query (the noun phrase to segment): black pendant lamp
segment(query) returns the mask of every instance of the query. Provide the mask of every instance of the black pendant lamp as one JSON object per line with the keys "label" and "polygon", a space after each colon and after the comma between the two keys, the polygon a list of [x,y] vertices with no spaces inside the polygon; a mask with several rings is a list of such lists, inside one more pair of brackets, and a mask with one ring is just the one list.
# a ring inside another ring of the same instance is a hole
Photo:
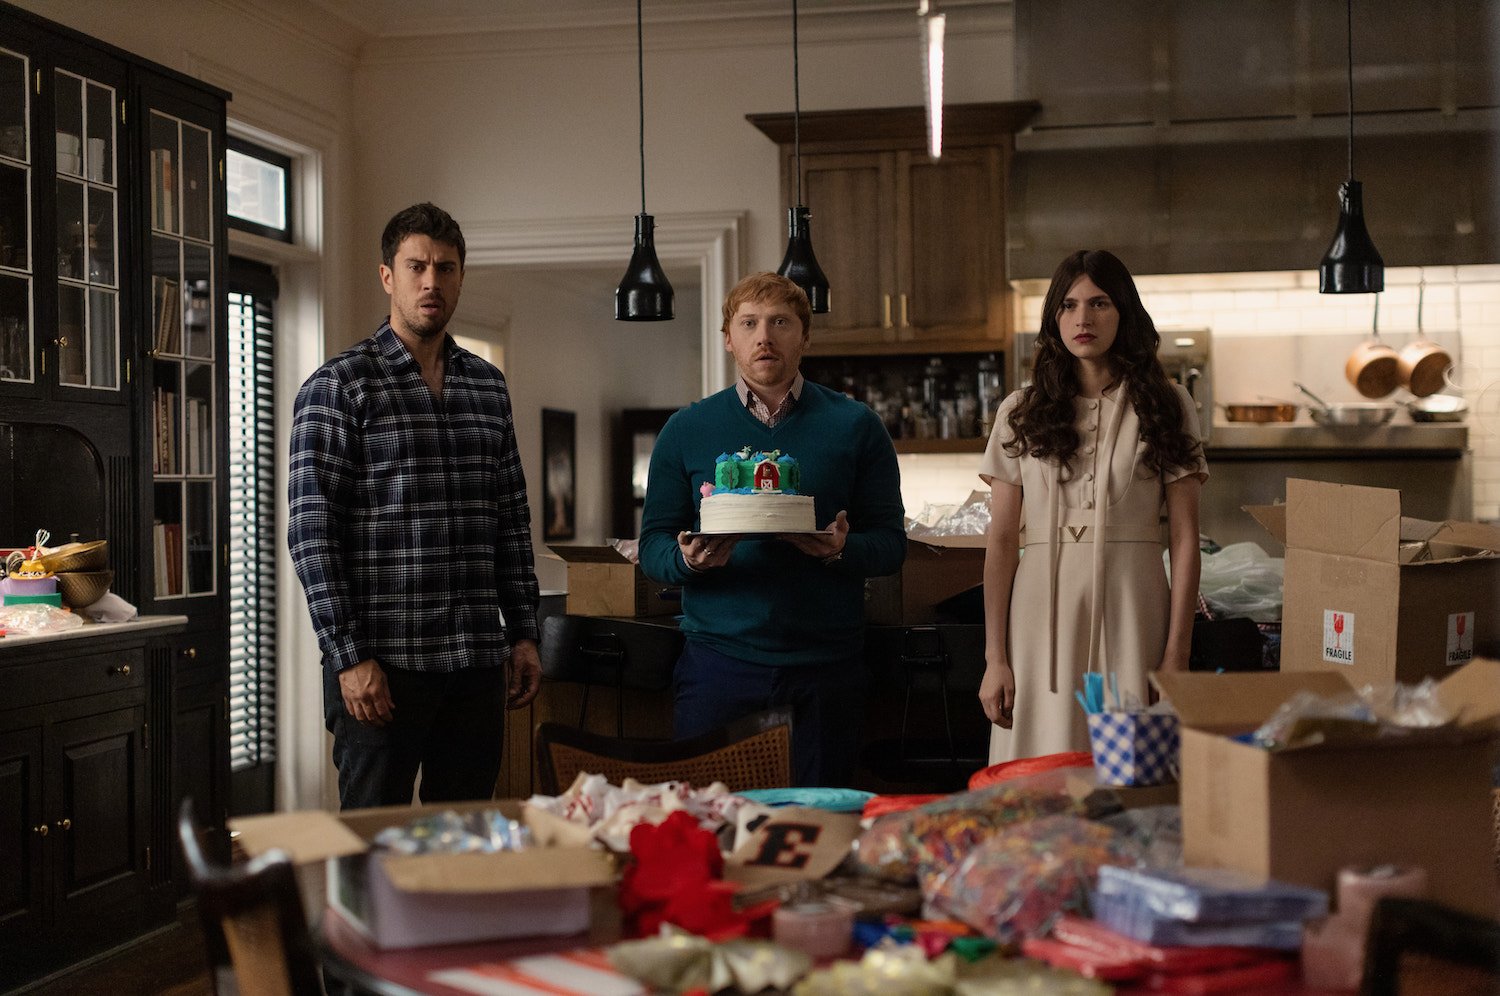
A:
{"label": "black pendant lamp", "polygon": [[661,321],[674,319],[674,295],[672,287],[657,258],[654,242],[654,219],[646,210],[645,185],[644,96],[644,72],[642,18],[642,1],[637,0],[638,79],[640,136],[641,212],[636,216],[633,252],[626,272],[615,292],[615,319],[626,321]]}
{"label": "black pendant lamp", "polygon": [[1354,125],[1352,27],[1352,0],[1346,0],[1348,52],[1348,100],[1349,104],[1348,179],[1340,186],[1340,214],[1337,228],[1332,241],[1319,266],[1319,293],[1378,293],[1384,289],[1383,261],[1367,230],[1362,203],[1362,186],[1354,177]]}
{"label": "black pendant lamp", "polygon": [[793,22],[794,89],[794,143],[797,179],[797,206],[788,209],[789,240],[784,258],[777,272],[802,287],[809,299],[811,312],[820,314],[829,312],[829,283],[818,262],[812,246],[809,224],[810,213],[802,201],[802,175],[800,163],[800,89],[797,0],[792,0]]}

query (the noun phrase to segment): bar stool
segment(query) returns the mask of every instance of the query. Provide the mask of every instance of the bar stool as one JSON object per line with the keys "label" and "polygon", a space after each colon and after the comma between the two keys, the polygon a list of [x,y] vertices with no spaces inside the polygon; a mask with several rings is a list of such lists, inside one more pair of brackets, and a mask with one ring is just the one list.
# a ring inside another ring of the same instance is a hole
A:
{"label": "bar stool", "polygon": [[913,687],[922,675],[934,675],[937,681],[942,707],[949,762],[956,767],[958,763],[958,753],[953,731],[948,700],[948,674],[951,667],[951,660],[944,646],[940,631],[934,626],[910,626],[903,631],[899,664],[904,675],[904,700],[900,736],[899,757],[903,763],[911,760],[907,748],[907,737]]}
{"label": "bar stool", "polygon": [[592,686],[607,686],[615,690],[616,736],[624,738],[624,702],[626,690],[657,692],[670,688],[672,670],[684,639],[675,627],[626,619],[565,614],[548,617],[542,624],[541,658],[543,675],[548,680],[582,684],[577,727],[585,728]]}

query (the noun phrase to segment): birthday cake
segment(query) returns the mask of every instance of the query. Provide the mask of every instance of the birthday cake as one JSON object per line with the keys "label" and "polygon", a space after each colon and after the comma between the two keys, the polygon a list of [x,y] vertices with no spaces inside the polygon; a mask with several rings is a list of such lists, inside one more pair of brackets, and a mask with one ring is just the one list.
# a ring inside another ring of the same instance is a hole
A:
{"label": "birthday cake", "polygon": [[703,499],[700,506],[700,530],[707,533],[768,533],[811,532],[816,529],[813,497],[799,494],[800,466],[796,460],[777,451],[753,451],[747,446],[734,454],[721,454],[716,461],[714,483],[703,485]]}

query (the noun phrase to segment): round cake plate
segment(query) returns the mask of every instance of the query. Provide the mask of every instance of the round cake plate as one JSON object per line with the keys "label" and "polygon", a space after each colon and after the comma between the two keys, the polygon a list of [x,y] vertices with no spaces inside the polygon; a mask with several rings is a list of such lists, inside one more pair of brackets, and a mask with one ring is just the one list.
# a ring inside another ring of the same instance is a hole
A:
{"label": "round cake plate", "polygon": [[752,532],[748,531],[724,531],[718,532],[708,531],[690,532],[686,534],[689,540],[705,537],[714,537],[721,538],[726,537],[756,539],[773,538],[781,536],[802,535],[832,535],[832,530],[824,529],[808,531],[791,531],[783,530]]}

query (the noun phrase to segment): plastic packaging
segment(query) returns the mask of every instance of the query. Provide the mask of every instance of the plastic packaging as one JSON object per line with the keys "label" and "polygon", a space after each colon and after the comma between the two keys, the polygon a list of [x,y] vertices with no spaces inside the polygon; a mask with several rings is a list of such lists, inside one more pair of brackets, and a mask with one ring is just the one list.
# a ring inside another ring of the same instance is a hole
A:
{"label": "plastic packaging", "polygon": [[1102,864],[1135,861],[1128,844],[1106,825],[1074,816],[1047,816],[1019,825],[978,843],[958,864],[930,876],[923,888],[929,907],[960,919],[999,943],[1012,943],[1026,937],[1044,935],[1062,913],[1087,909],[1088,890]]}
{"label": "plastic packaging", "polygon": [[1199,590],[1216,618],[1247,617],[1259,623],[1279,622],[1282,617],[1284,562],[1281,558],[1272,558],[1254,542],[1241,542],[1224,547],[1217,552],[1202,554]]}
{"label": "plastic packaging", "polygon": [[65,632],[79,628],[85,623],[79,615],[58,607],[39,604],[22,604],[0,608],[0,628],[13,635],[35,635]]}
{"label": "plastic packaging", "polygon": [[1063,814],[1083,815],[1085,805],[1066,791],[1066,768],[943,797],[932,803],[877,819],[854,843],[853,858],[858,871],[895,881],[910,882],[921,873],[951,868],[979,843],[1004,828],[1043,816]]}
{"label": "plastic packaging", "polygon": [[1157,916],[1203,923],[1236,923],[1259,920],[1303,920],[1326,916],[1328,911],[1328,895],[1321,890],[1256,877],[1232,869],[1195,867],[1168,869],[1105,867],[1100,870],[1097,894],[1132,898]]}

